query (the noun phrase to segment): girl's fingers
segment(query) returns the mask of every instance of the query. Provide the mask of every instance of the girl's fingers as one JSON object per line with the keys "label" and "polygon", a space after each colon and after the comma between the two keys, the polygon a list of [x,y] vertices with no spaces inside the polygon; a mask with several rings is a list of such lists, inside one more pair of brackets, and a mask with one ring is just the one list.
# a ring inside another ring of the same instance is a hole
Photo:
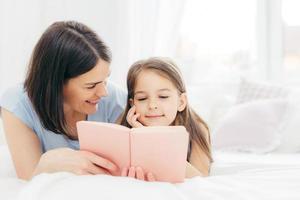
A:
{"label": "girl's fingers", "polygon": [[140,115],[139,113],[136,113],[135,114],[136,110],[135,106],[132,106],[132,108],[130,108],[126,117],[127,122],[133,127],[135,128],[138,127],[142,127],[143,125],[137,120]]}
{"label": "girl's fingers", "polygon": [[134,114],[131,119],[132,122],[135,122],[137,119],[139,115],[140,114]]}
{"label": "girl's fingers", "polygon": [[135,173],[136,175],[135,168],[136,167],[131,167],[129,168],[128,177],[136,178],[135,177]]}
{"label": "girl's fingers", "polygon": [[[140,114],[137,114],[133,115],[133,116],[131,120],[132,124],[135,125],[137,125],[138,122],[137,119],[138,118]],[[136,126],[134,126],[134,127],[135,127]]]}
{"label": "girl's fingers", "polygon": [[133,106],[129,109],[128,113],[128,117],[130,120],[135,113],[135,106]]}
{"label": "girl's fingers", "polygon": [[133,127],[137,128],[138,127],[143,127],[143,125],[137,120],[140,115],[139,113],[138,113],[134,115],[133,119],[132,123],[133,121]]}
{"label": "girl's fingers", "polygon": [[141,167],[137,167],[136,170],[136,178],[140,180],[145,180],[144,175],[144,173]]}
{"label": "girl's fingers", "polygon": [[122,169],[121,176],[126,177],[127,177],[128,173],[128,169],[129,168],[125,167]]}
{"label": "girl's fingers", "polygon": [[132,119],[135,112],[135,107],[133,106],[134,107],[130,108],[127,114],[126,119],[128,123],[132,126]]}
{"label": "girl's fingers", "polygon": [[147,180],[150,181],[156,181],[155,176],[150,172],[148,173],[147,174]]}

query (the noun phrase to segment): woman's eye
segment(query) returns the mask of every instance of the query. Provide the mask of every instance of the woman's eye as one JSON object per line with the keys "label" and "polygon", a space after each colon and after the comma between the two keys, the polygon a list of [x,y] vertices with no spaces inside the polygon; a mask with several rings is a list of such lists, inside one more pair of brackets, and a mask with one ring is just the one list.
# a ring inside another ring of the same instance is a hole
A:
{"label": "woman's eye", "polygon": [[95,85],[88,87],[87,88],[87,89],[91,89],[95,88]]}

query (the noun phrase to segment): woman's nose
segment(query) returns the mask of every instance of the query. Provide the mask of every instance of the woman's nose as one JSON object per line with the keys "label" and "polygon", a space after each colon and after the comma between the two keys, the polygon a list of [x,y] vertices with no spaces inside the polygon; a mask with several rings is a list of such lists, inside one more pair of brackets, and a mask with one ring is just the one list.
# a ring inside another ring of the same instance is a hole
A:
{"label": "woman's nose", "polygon": [[108,95],[108,92],[106,86],[102,84],[98,84],[100,85],[97,85],[96,95],[99,97],[104,97]]}

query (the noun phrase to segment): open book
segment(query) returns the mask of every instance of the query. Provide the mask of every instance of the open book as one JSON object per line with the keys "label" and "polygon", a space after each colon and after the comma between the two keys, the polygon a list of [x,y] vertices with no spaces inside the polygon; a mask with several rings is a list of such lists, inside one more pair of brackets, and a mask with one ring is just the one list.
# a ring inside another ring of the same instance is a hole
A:
{"label": "open book", "polygon": [[184,180],[189,139],[189,135],[184,126],[156,126],[136,128],[129,128],[121,125],[108,123],[87,121],[77,122],[77,126],[80,148],[82,150],[90,151],[110,160],[119,166],[120,171],[112,175],[120,176],[123,167],[140,166],[146,172],[152,172],[155,176],[156,180],[176,183]]}

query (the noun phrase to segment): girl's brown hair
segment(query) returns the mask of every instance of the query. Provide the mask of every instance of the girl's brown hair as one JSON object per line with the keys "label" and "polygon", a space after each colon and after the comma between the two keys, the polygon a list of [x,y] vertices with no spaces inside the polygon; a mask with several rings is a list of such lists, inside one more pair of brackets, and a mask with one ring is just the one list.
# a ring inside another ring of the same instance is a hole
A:
{"label": "girl's brown hair", "polygon": [[[129,127],[131,127],[126,118],[128,112],[130,108],[130,99],[134,99],[134,92],[136,85],[136,81],[139,74],[144,70],[151,70],[166,78],[171,81],[178,90],[179,94],[186,93],[186,88],[180,71],[178,67],[169,59],[165,58],[154,57],[145,60],[141,60],[134,63],[130,68],[127,75],[127,87],[128,93],[127,100],[127,104],[124,112],[120,119],[120,124]],[[211,151],[210,147],[210,143],[209,130],[207,125],[195,111],[187,104],[186,108],[182,111],[177,113],[176,117],[174,121],[173,125],[183,125],[188,131],[190,136],[188,153],[187,158],[188,162],[190,158],[193,142],[197,144],[201,148],[211,161],[212,161]],[[206,138],[206,132],[208,132],[208,138]]]}

